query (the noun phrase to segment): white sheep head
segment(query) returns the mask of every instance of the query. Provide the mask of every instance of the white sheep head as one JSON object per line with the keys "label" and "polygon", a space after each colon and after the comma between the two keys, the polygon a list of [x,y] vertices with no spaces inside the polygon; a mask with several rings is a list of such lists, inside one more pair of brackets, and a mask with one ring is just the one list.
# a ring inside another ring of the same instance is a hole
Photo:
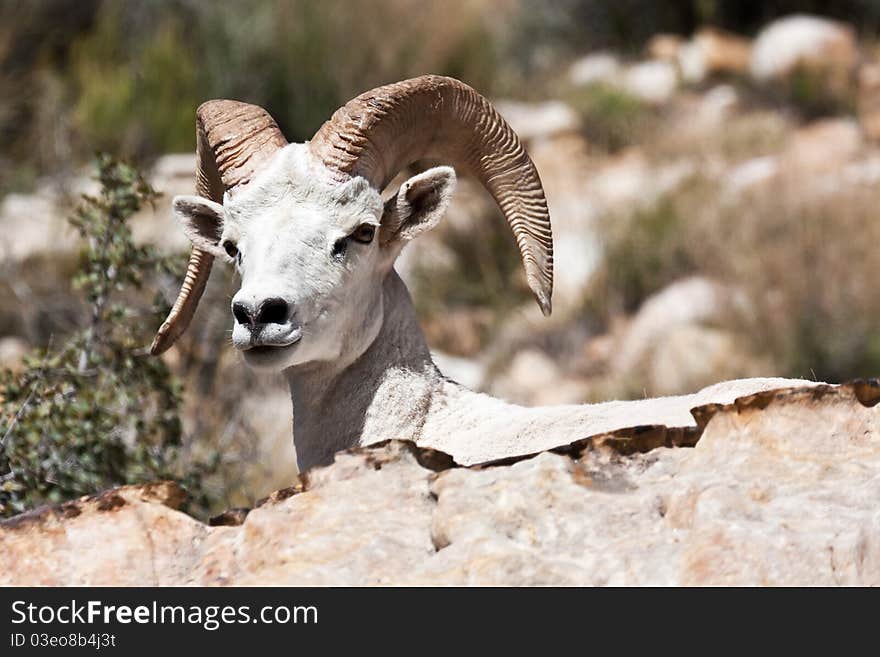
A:
{"label": "white sheep head", "polygon": [[185,331],[204,288],[214,257],[233,263],[241,274],[242,286],[233,298],[233,343],[250,365],[283,369],[317,361],[354,360],[373,342],[383,322],[382,285],[404,243],[438,223],[456,185],[454,168],[437,166],[407,180],[384,205],[380,193],[398,172],[416,160],[436,157],[476,176],[499,203],[515,235],[525,265],[528,282],[544,312],[549,314],[552,285],[552,240],[545,198],[536,170],[515,134],[487,100],[459,81],[436,76],[425,76],[375,89],[356,98],[338,110],[307,144],[288,144],[275,123],[262,108],[233,101],[208,101],[197,112],[198,196],[177,196],[172,206],[194,246],[179,297],[152,344],[154,355],[166,350]]}

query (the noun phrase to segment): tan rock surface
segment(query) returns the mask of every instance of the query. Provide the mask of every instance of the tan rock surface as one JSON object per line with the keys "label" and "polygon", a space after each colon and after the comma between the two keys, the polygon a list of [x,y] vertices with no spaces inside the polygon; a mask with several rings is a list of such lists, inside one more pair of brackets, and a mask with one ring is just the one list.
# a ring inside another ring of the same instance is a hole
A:
{"label": "tan rock surface", "polygon": [[822,71],[846,77],[855,69],[859,56],[855,32],[851,25],[812,15],[790,15],[772,22],[763,28],[756,38],[752,49],[750,67],[752,75],[759,80],[769,80],[781,78],[792,74],[800,67],[815,71]]}
{"label": "tan rock surface", "polygon": [[[704,406],[693,412],[700,428],[681,433],[659,427],[617,432],[510,464],[479,468],[456,467],[448,456],[396,441],[339,455],[333,465],[306,473],[293,488],[279,492],[249,514],[229,513],[226,526],[209,527],[173,509],[182,500],[175,485],[164,483],[125,488],[0,522],[0,550],[4,555],[0,584],[355,584],[591,584],[880,585],[880,444],[879,385],[865,382],[836,387],[822,386],[759,393],[727,405]],[[695,448],[671,446],[692,444],[703,432]]]}

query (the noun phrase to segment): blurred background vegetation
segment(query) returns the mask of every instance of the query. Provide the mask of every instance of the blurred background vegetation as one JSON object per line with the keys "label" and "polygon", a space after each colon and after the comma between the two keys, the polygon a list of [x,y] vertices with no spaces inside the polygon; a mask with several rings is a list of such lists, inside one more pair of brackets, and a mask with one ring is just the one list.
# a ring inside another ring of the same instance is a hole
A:
{"label": "blurred background vegetation", "polygon": [[[168,155],[193,152],[195,108],[206,98],[229,97],[266,106],[290,140],[305,141],[345,101],[368,88],[429,72],[459,77],[495,100],[523,136],[545,183],[555,226],[559,275],[554,319],[537,321],[510,234],[496,208],[465,179],[444,225],[405,252],[401,265],[432,347],[440,352],[441,367],[471,386],[523,403],[579,402],[690,391],[723,378],[751,375],[792,376],[837,381],[880,373],[880,300],[871,283],[878,268],[876,207],[880,207],[880,91],[865,100],[865,90],[880,90],[880,0],[546,0],[0,0],[0,337],[0,515],[116,485],[165,475],[189,482],[193,510],[205,515],[252,501],[289,482],[293,472],[289,400],[281,380],[249,372],[228,345],[228,299],[237,287],[230,272],[218,266],[188,336],[160,361],[145,360],[142,350],[175,292],[187,247],[167,214],[171,194],[192,192],[192,160]],[[849,24],[859,53],[844,73],[800,66],[774,82],[757,82],[736,57],[771,21],[795,13],[819,15]],[[709,28],[724,36],[716,68],[688,79],[686,51]],[[111,270],[131,277],[114,278],[115,314],[97,306],[93,290]],[[79,362],[91,330],[109,327],[91,365]],[[97,248],[108,217],[119,219],[115,253]],[[658,46],[657,35],[673,35],[674,55]],[[116,208],[126,197],[138,207]]]}
{"label": "blurred background vegetation", "polygon": [[[867,36],[880,30],[880,3],[875,0],[767,0],[759,2],[728,0],[551,0],[455,0],[450,2],[419,0],[247,0],[213,2],[199,0],[0,0],[0,192],[27,189],[38,175],[64,173],[99,149],[142,164],[162,153],[192,149],[192,119],[196,106],[206,98],[230,97],[266,106],[291,140],[306,140],[339,104],[367,88],[428,72],[460,77],[487,94],[541,98],[562,65],[577,54],[605,48],[632,55],[655,33],[689,34],[704,23],[751,35],[773,17],[799,11],[847,19]],[[611,108],[631,114],[625,98]]]}

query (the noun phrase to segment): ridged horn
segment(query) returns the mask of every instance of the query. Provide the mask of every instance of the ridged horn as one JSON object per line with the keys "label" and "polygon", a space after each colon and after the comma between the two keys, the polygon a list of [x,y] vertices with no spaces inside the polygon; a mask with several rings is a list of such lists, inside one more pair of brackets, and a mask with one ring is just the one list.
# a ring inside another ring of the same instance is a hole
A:
{"label": "ridged horn", "polygon": [[[197,144],[197,169],[196,194],[222,204],[225,191],[234,192],[235,188],[247,184],[255,172],[288,143],[276,123],[266,111],[258,106],[230,100],[214,100],[203,103],[197,110],[196,130]],[[150,350],[156,356],[167,350],[187,329],[201,298],[212,267],[213,255],[194,247],[191,252],[185,276],[176,300],[167,318],[157,332]]]}
{"label": "ridged horn", "polygon": [[362,176],[381,191],[400,170],[417,160],[427,158],[442,160],[475,176],[491,194],[501,209],[514,234],[524,265],[528,283],[545,315],[550,315],[553,278],[553,252],[551,224],[541,181],[534,165],[518,137],[489,101],[467,85],[452,78],[428,75],[380,87],[360,95],[339,109],[316,133],[310,144],[310,151],[342,179],[348,176]]}

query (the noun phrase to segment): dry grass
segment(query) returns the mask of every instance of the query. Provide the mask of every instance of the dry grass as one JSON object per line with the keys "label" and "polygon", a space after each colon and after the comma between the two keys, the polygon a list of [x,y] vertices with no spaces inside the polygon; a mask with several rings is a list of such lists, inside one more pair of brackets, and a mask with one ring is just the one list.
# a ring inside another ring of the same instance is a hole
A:
{"label": "dry grass", "polygon": [[874,274],[880,266],[880,255],[875,246],[880,238],[880,225],[875,218],[880,194],[874,189],[854,187],[819,197],[804,188],[804,181],[796,176],[784,178],[738,206],[719,210],[710,223],[716,239],[705,244],[705,268],[709,272],[744,287],[752,304],[752,312],[739,318],[753,340],[753,348],[772,354],[785,374],[834,381],[876,375],[880,369],[880,333],[877,329],[877,319],[880,315],[880,298],[873,285]]}
{"label": "dry grass", "polygon": [[725,320],[728,328],[745,337],[753,354],[770,359],[779,375],[836,381],[877,374],[880,369],[880,337],[876,318],[880,316],[880,298],[873,286],[874,274],[880,266],[880,254],[875,247],[880,235],[876,214],[880,193],[867,187],[850,186],[825,195],[814,192],[818,182],[794,174],[782,177],[732,203],[725,203],[720,185],[704,181],[685,186],[660,200],[652,209],[640,211],[608,232],[608,260],[590,295],[592,308],[608,316],[636,308],[648,295],[676,279],[689,274],[703,274],[743,290],[748,302]]}

